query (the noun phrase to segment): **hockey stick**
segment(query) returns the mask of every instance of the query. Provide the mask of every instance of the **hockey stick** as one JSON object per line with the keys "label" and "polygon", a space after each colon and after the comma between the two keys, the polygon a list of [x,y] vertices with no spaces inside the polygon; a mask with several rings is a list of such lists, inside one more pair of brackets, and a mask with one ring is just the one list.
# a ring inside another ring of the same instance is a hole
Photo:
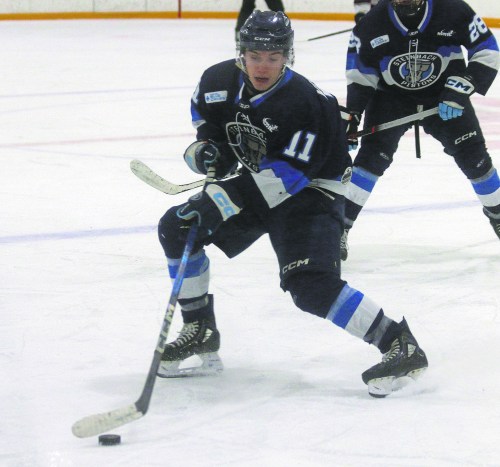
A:
{"label": "hockey stick", "polygon": [[168,195],[174,195],[196,188],[203,186],[206,180],[200,180],[186,184],[178,185],[163,178],[151,169],[145,164],[139,160],[131,160],[130,165],[131,171],[140,179],[154,188]]}
{"label": "hockey stick", "polygon": [[312,41],[320,39],[337,35],[349,32],[353,31],[352,30],[352,28],[348,29],[346,29],[344,30],[338,31],[324,35],[311,38],[307,39],[307,41]]}
{"label": "hockey stick", "polygon": [[[185,184],[176,184],[165,179],[159,175],[138,159],[130,161],[130,167],[133,173],[140,179],[154,188],[168,195],[174,195],[196,188],[203,186],[206,180],[200,180]],[[438,113],[438,107],[436,107],[388,122],[372,126],[347,136],[350,138],[357,138],[369,135],[381,131],[409,123],[422,120],[427,117]]]}
{"label": "hockey stick", "polygon": [[[94,414],[83,418],[76,422],[72,427],[72,432],[76,437],[83,438],[97,435],[104,432],[131,422],[142,417],[147,413],[152,396],[158,370],[161,362],[161,358],[166,345],[169,329],[172,321],[175,308],[184,278],[187,264],[196,239],[198,228],[197,224],[193,223],[189,231],[184,251],[179,266],[163,321],[161,329],[145,384],[141,394],[135,403],[107,412]],[[203,182],[205,185],[214,179],[215,169],[209,169],[207,176]]]}
{"label": "hockey stick", "polygon": [[[185,184],[176,184],[165,179],[152,170],[145,164],[139,160],[131,160],[130,165],[131,171],[141,180],[158,190],[169,195],[175,195],[204,185],[205,181],[204,179]],[[238,175],[241,173],[238,169],[237,171],[222,178],[224,179],[229,178],[234,175]]]}
{"label": "hockey stick", "polygon": [[357,138],[365,136],[381,131],[385,130],[402,125],[422,120],[428,117],[439,113],[438,107],[430,109],[400,118],[395,120],[380,124],[369,127],[348,136],[350,138]]}

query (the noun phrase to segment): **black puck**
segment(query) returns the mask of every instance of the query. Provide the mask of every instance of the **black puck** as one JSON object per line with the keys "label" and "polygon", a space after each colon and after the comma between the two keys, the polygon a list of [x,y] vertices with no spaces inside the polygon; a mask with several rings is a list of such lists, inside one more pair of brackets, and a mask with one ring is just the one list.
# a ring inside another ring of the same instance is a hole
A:
{"label": "black puck", "polygon": [[100,445],[107,446],[116,445],[121,443],[121,439],[120,435],[112,434],[105,434],[99,436],[98,439]]}

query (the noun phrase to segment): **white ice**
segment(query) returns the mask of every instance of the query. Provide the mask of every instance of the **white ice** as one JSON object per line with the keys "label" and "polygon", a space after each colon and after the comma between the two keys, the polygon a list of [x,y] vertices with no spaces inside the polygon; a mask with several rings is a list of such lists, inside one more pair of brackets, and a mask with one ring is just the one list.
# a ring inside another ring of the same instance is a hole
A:
{"label": "white ice", "polygon": [[[71,424],[84,416],[129,405],[140,395],[152,357],[171,288],[162,251],[156,237],[156,223],[168,207],[187,199],[188,193],[170,198],[142,183],[129,171],[129,161],[137,157],[174,182],[187,182],[198,178],[183,163],[181,153],[194,137],[189,111],[190,97],[204,68],[233,55],[233,20],[112,20],[106,21],[1,22],[0,32],[0,198],[1,310],[0,333],[0,465],[10,467],[81,466],[500,466],[500,353],[499,244],[468,181],[433,139],[422,135],[422,160],[415,159],[413,133],[405,135],[393,165],[382,178],[352,232],[350,257],[342,269],[347,281],[382,305],[388,315],[398,320],[404,315],[428,356],[431,367],[417,384],[383,400],[370,398],[359,374],[380,359],[379,352],[329,323],[299,311],[279,287],[277,264],[267,239],[263,239],[232,261],[212,247],[207,249],[212,261],[212,285],[222,342],[220,354],[226,368],[221,377],[157,381],[150,409],[146,417],[113,431],[123,436],[120,447],[99,447],[96,438],[78,439],[71,434]],[[350,23],[296,21],[296,70],[345,101],[344,65],[348,34],[307,42],[308,38],[351,27]],[[495,166],[500,167],[500,78],[485,97],[473,97]],[[178,311],[171,330],[172,339],[181,327]]]}

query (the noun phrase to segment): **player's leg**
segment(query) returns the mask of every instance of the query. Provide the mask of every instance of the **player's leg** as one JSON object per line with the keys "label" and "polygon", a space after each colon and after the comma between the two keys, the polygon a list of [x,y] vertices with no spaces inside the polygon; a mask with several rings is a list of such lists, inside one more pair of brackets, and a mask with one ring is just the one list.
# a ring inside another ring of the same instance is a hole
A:
{"label": "player's leg", "polygon": [[[245,214],[228,220],[222,225],[212,237],[196,244],[189,259],[182,287],[179,296],[179,302],[184,323],[178,338],[167,344],[164,351],[158,375],[164,377],[173,377],[191,374],[211,374],[222,371],[223,367],[217,352],[220,347],[220,334],[216,325],[213,296],[208,293],[209,283],[210,263],[203,246],[213,242],[230,257],[234,256],[245,249],[263,233]],[[187,231],[186,224],[176,214],[178,207],[173,207],[160,220],[158,229],[160,242],[166,254],[170,278],[175,279],[186,239]],[[181,363],[194,355],[198,356],[202,362],[201,366],[188,368],[180,368]]]}
{"label": "player's leg", "polygon": [[[391,164],[401,138],[411,125],[404,125],[364,137],[361,141],[361,145],[357,155],[354,160],[351,180],[347,188],[344,220],[345,228],[341,241],[341,257],[344,261],[348,256],[347,235],[370,196],[379,178]],[[365,126],[370,126],[405,116],[415,111],[415,105],[404,102],[399,102],[389,98],[383,93],[377,93],[370,103],[365,112]]]}
{"label": "player's leg", "polygon": [[485,141],[477,118],[472,105],[470,102],[464,111],[463,116],[452,120],[444,121],[437,117],[432,118],[424,127],[425,131],[440,141],[443,145],[446,153],[452,156],[459,167],[469,180],[474,191],[483,207],[483,212],[488,218],[496,234],[500,239],[500,178],[485,145]]}
{"label": "player's leg", "polygon": [[255,8],[255,0],[242,0],[242,5],[239,12],[235,29],[235,34],[236,42],[239,43],[239,32],[241,28],[245,22],[251,14]]}
{"label": "player's leg", "polygon": [[271,241],[278,256],[282,288],[290,293],[295,303],[300,309],[330,321],[356,337],[376,346],[386,356],[382,362],[363,373],[363,380],[369,387],[370,394],[383,397],[391,392],[394,380],[408,376],[414,376],[427,367],[427,359],[411,333],[405,320],[399,323],[386,316],[382,308],[375,302],[358,290],[351,287],[341,278],[339,245],[342,229],[343,197],[338,197],[334,202],[319,192],[307,189],[297,197],[297,202],[278,209],[270,228]]}
{"label": "player's leg", "polygon": [[273,11],[280,11],[285,12],[284,5],[282,0],[266,0],[266,3],[269,9]]}

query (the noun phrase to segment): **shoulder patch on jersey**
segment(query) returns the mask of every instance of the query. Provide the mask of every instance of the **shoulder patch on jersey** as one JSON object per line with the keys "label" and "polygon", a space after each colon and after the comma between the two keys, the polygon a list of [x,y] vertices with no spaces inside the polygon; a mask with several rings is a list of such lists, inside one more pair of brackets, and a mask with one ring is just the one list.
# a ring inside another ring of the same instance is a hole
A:
{"label": "shoulder patch on jersey", "polygon": [[227,96],[228,94],[226,90],[222,91],[217,91],[208,93],[204,93],[205,101],[207,104],[219,102],[224,102],[227,100]]}
{"label": "shoulder patch on jersey", "polygon": [[380,36],[370,41],[370,43],[373,49],[374,49],[379,46],[389,42],[389,36],[387,35],[382,35],[384,36]]}

